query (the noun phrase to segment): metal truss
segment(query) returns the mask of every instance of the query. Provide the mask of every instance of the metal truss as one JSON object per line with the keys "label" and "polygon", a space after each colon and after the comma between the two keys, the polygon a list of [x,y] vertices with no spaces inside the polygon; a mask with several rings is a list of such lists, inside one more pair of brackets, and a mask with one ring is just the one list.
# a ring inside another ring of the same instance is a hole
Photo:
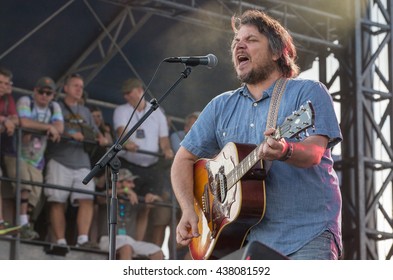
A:
{"label": "metal truss", "polygon": [[392,73],[393,46],[392,41],[392,1],[368,1],[352,1],[354,33],[345,44],[345,52],[338,56],[341,67],[341,90],[340,101],[343,109],[341,123],[345,141],[342,148],[342,160],[340,167],[342,172],[344,258],[349,259],[392,259],[393,251],[393,210],[392,183],[393,175],[392,168],[393,152],[391,147],[392,143]]}
{"label": "metal truss", "polygon": [[[153,1],[139,0],[128,1],[124,0],[82,0],[93,16],[102,32],[97,37],[64,72],[56,81],[59,86],[67,74],[75,72],[83,73],[87,86],[113,58],[119,54],[135,76],[139,77],[138,73],[122,50],[123,46],[129,42],[138,31],[142,29],[145,23],[154,15],[205,27],[223,32],[230,32],[230,20],[232,16],[250,8],[256,8],[265,11],[281,21],[290,31],[299,50],[306,59],[300,60],[299,63],[305,65],[303,69],[308,68],[319,52],[318,49],[342,49],[339,38],[340,30],[343,21],[343,17],[335,11],[323,11],[320,7],[324,1],[320,0],[303,0],[289,1],[271,0],[249,1],[221,0],[197,0],[183,1],[157,0]],[[29,33],[0,55],[0,59],[8,55],[14,49],[46,25],[60,13],[76,4],[75,0],[70,0],[42,22],[33,28]],[[97,2],[119,7],[119,13],[110,23],[104,24],[95,8]]]}
{"label": "metal truss", "polygon": [[94,8],[94,4],[91,4],[89,0],[84,0],[84,3],[95,19],[97,23],[102,30],[101,34],[94,40],[89,47],[85,49],[66,72],[60,78],[56,83],[60,84],[68,74],[77,72],[84,73],[85,79],[85,84],[88,85],[100,72],[109,62],[113,58],[118,54],[120,54],[123,60],[134,74],[139,77],[138,73],[122,50],[122,48],[144,25],[152,15],[151,13],[145,13],[142,17],[137,20],[133,13],[133,10],[129,7],[124,7],[112,21],[106,27],[103,23]]}
{"label": "metal truss", "polygon": [[294,3],[282,1],[267,0],[263,1],[224,1],[220,0],[214,1],[167,1],[163,0],[149,1],[103,0],[99,2],[120,6],[122,10],[109,25],[105,26],[94,9],[94,1],[83,0],[85,4],[96,20],[98,24],[103,31],[60,78],[57,82],[59,84],[68,73],[77,72],[84,73],[86,86],[91,82],[115,55],[120,54],[134,75],[139,77],[138,73],[122,51],[122,47],[134,36],[153,15],[163,17],[170,18],[174,20],[205,27],[223,32],[230,32],[230,20],[233,15],[249,8],[257,8],[272,14],[287,26],[296,41],[299,51],[304,53],[305,59],[299,62],[306,68],[310,66],[317,54],[316,48],[340,49],[342,46],[338,37],[340,25],[343,21],[342,17],[332,12],[328,12]]}
{"label": "metal truss", "polygon": [[229,27],[229,21],[233,15],[238,14],[247,9],[254,8],[265,11],[279,20],[290,30],[292,35],[299,44],[301,48],[308,49],[313,45],[318,45],[333,48],[341,48],[338,37],[340,26],[344,18],[334,11],[325,11],[321,10],[320,6],[324,2],[319,0],[314,1],[304,0],[291,1],[269,0],[249,1],[227,0],[194,0],[184,1],[164,0],[142,1],[112,0],[100,0],[100,1],[126,7],[130,7],[135,10],[146,12],[184,22],[197,25],[224,32],[232,32]]}

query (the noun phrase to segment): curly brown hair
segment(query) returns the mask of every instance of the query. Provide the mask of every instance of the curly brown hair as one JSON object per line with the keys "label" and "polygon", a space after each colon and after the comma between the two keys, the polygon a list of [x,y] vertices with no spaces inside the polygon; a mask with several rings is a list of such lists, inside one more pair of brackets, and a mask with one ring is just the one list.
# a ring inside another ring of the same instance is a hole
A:
{"label": "curly brown hair", "polygon": [[[246,10],[240,17],[232,16],[232,28],[235,34],[236,34],[241,26],[246,25],[252,25],[256,27],[261,34],[265,35],[268,39],[270,48],[273,54],[277,55],[279,58],[277,61],[278,66],[284,77],[288,78],[297,76],[299,73],[299,68],[295,61],[297,58],[297,52],[292,37],[284,27],[280,23],[263,12],[258,10]],[[232,41],[232,50],[234,45]]]}

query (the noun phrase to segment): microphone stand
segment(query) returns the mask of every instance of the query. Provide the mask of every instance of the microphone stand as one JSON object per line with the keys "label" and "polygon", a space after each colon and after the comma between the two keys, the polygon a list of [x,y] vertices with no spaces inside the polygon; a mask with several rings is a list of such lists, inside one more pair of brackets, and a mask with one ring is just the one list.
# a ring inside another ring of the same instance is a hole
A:
{"label": "microphone stand", "polygon": [[116,184],[118,180],[118,176],[121,165],[121,163],[117,156],[110,161],[109,165],[111,168],[112,181],[111,183],[112,187],[111,198],[109,208],[109,260],[115,260],[116,256],[116,238],[117,234],[116,229],[118,213],[117,185]]}
{"label": "microphone stand", "polygon": [[[117,168],[113,168],[111,162],[117,155],[118,152],[122,150],[123,145],[128,139],[140,126],[151,114],[154,111],[159,108],[159,107],[162,102],[169,94],[182,80],[187,78],[191,73],[192,68],[190,66],[186,66],[185,70],[181,72],[180,76],[176,81],[166,92],[158,101],[154,98],[150,101],[151,105],[149,109],[138,121],[131,129],[131,130],[126,133],[124,137],[114,144],[108,150],[95,165],[92,169],[86,176],[83,180],[82,183],[86,185],[101,169],[108,165],[111,167],[112,178],[116,179],[116,181],[114,180],[112,187],[112,195],[110,209],[111,209],[110,218],[110,230],[109,234],[110,246],[110,259],[115,259],[115,254],[111,249],[115,250],[116,234],[117,212],[116,184],[117,179],[118,169]],[[116,213],[116,219],[114,216]]]}

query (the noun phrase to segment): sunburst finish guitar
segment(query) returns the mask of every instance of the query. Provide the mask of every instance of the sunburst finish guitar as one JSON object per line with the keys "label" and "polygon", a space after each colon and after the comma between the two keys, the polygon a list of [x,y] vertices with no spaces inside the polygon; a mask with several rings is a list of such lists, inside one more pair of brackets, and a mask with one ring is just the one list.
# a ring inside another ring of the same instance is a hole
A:
{"label": "sunburst finish guitar", "polygon": [[[264,180],[269,168],[269,162],[258,159],[258,145],[242,144],[230,142],[226,144],[219,154],[213,159],[200,159],[195,162],[194,167],[194,207],[199,219],[198,226],[200,236],[193,239],[189,246],[192,259],[218,259],[242,247],[248,232],[252,227],[260,222],[264,216],[266,203]],[[272,137],[276,139],[294,137],[314,124],[314,113],[311,102],[307,103],[287,118]]]}

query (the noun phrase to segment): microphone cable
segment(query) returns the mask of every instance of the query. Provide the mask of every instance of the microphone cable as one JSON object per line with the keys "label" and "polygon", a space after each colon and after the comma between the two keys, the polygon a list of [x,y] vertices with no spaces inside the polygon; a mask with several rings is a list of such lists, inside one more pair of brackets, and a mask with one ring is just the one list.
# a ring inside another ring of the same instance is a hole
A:
{"label": "microphone cable", "polygon": [[[151,84],[155,78],[161,65],[164,61],[165,60],[162,60],[157,67],[151,79],[143,93],[132,113],[127,123],[122,132],[118,138],[115,143],[116,145],[119,144],[119,143],[127,129],[137,109],[147,93],[147,92],[149,89]],[[153,95],[153,99],[155,99],[154,97]]]}

